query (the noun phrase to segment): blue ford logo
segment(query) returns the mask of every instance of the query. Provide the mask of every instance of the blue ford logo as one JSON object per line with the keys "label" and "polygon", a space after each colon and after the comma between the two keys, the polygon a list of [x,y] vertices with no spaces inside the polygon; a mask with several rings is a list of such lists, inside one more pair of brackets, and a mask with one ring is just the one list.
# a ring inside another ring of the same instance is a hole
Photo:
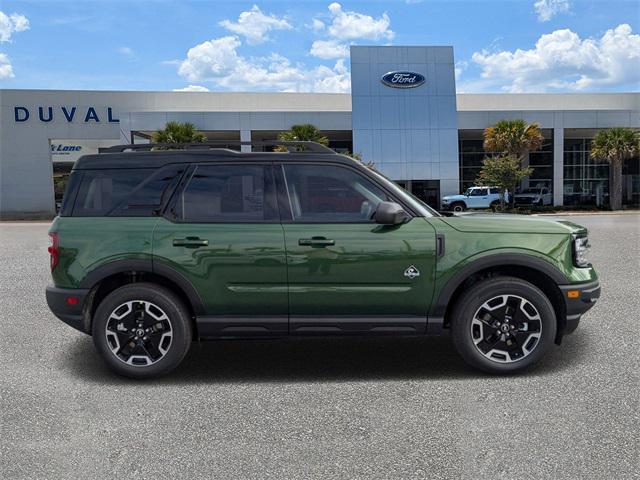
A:
{"label": "blue ford logo", "polygon": [[397,88],[414,88],[422,85],[425,81],[425,77],[419,73],[406,71],[393,71],[385,74],[381,79],[382,83],[390,87]]}

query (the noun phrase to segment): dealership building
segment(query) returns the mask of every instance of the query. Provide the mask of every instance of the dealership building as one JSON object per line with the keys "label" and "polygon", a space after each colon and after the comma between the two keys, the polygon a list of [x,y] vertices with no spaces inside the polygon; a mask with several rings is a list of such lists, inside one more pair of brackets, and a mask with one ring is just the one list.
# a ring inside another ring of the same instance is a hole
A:
{"label": "dealership building", "polygon": [[[523,186],[550,188],[554,205],[607,204],[609,189],[609,165],[589,159],[590,141],[599,130],[619,126],[640,129],[640,93],[569,94],[456,94],[453,47],[390,46],[376,47],[355,46],[351,48],[351,94],[296,93],[158,92],[21,90],[0,90],[0,217],[13,218],[53,215],[71,165],[80,155],[97,152],[99,148],[122,143],[147,143],[154,131],[163,128],[168,121],[191,122],[211,140],[232,141],[272,140],[295,124],[310,123],[319,128],[337,151],[355,152],[381,172],[435,206],[444,195],[460,193],[473,184],[486,153],[482,148],[482,130],[503,119],[522,119],[539,125],[546,140],[540,150],[529,153],[525,162],[535,169]],[[623,167],[623,205],[638,206],[640,195],[640,158],[628,160]]]}

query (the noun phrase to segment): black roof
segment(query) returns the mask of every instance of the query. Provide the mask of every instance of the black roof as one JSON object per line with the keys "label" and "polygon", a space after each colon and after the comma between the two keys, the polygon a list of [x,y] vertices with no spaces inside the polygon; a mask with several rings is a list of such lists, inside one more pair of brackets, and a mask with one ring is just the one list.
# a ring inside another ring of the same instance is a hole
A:
{"label": "black roof", "polygon": [[309,160],[314,161],[322,160],[351,165],[360,165],[357,161],[347,156],[334,153],[300,152],[240,152],[228,149],[217,149],[187,150],[130,151],[118,153],[105,153],[81,156],[74,165],[74,170],[89,169],[119,169],[158,168],[168,164],[180,163],[242,161],[267,162],[275,161],[284,162]]}

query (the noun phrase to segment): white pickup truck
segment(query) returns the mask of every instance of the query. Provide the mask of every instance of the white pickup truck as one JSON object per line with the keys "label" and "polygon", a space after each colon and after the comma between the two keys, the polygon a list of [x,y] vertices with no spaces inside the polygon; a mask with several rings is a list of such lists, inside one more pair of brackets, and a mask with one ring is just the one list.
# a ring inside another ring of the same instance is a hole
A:
{"label": "white pickup truck", "polygon": [[[469,187],[464,194],[456,195],[451,195],[443,197],[442,202],[442,210],[451,210],[455,212],[461,212],[467,209],[494,209],[500,204],[500,199],[499,188],[493,187]],[[508,192],[505,192],[505,202],[508,202]]]}
{"label": "white pickup truck", "polygon": [[514,201],[516,205],[531,205],[538,206],[553,205],[553,197],[549,189],[543,186],[537,186],[539,187],[527,188],[514,195]]}

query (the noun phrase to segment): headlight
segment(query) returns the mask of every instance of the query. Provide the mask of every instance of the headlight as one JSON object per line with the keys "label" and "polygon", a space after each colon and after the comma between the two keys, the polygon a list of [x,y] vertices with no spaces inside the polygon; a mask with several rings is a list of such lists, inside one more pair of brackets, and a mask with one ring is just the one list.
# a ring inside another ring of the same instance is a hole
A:
{"label": "headlight", "polygon": [[445,204],[449,202],[449,201],[448,199],[444,199],[443,197],[442,202],[444,204]]}
{"label": "headlight", "polygon": [[588,250],[590,247],[587,236],[573,236],[573,255],[574,265],[578,267],[589,267],[590,265],[586,257]]}

